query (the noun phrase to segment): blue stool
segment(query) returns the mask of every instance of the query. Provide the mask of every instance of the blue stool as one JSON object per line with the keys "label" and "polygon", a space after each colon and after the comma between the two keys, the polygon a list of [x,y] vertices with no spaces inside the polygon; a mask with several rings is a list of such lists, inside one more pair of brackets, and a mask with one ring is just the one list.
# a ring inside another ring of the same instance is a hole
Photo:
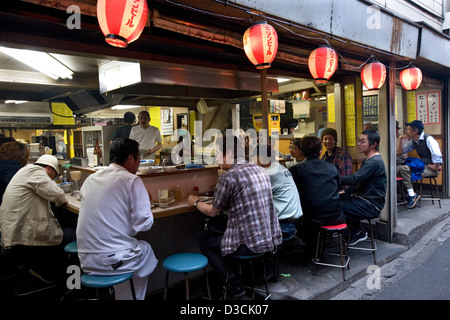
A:
{"label": "blue stool", "polygon": [[131,272],[123,274],[115,275],[93,275],[83,274],[81,277],[81,284],[87,287],[96,289],[105,288],[110,288],[114,292],[113,286],[124,282],[128,280],[130,281],[130,284],[133,300],[136,300],[136,298],[133,280],[132,281],[133,273]]}
{"label": "blue stool", "polygon": [[206,269],[208,262],[207,257],[201,254],[197,253],[177,253],[179,254],[174,254],[166,258],[163,263],[163,267],[166,271],[165,281],[164,296],[164,300],[166,300],[168,286],[169,272],[184,273],[185,279],[186,296],[186,300],[189,300],[189,282],[188,273],[202,269],[203,269],[206,282],[206,286],[207,290],[208,298],[211,299],[211,295],[209,285]]}
{"label": "blue stool", "polygon": [[[239,271],[242,275],[242,263],[247,260],[250,266],[251,280],[252,299],[255,300],[255,285],[253,265],[253,260],[259,259],[261,258],[262,265],[263,269],[263,276],[265,283],[266,294],[265,301],[269,298],[271,294],[270,294],[267,280],[265,272],[265,268],[264,261],[262,258],[266,253],[259,253],[255,254],[246,255],[238,254],[231,254],[227,256],[227,259],[231,259],[239,262]],[[228,281],[229,275],[231,267],[231,261],[228,261],[225,282],[223,289],[223,298],[225,301],[227,297]]]}
{"label": "blue stool", "polygon": [[77,242],[75,241],[73,241],[69,243],[64,247],[64,251],[70,254],[75,253],[77,253],[78,252],[77,247]]}

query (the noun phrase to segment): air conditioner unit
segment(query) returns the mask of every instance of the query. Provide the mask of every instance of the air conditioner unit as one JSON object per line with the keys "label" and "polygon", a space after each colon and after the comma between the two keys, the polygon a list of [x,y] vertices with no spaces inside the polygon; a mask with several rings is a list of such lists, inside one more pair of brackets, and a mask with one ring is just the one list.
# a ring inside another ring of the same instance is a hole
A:
{"label": "air conditioner unit", "polygon": [[30,127],[37,128],[42,128],[51,125],[53,122],[53,116],[49,113],[31,113],[9,112],[0,112],[0,127],[5,128],[25,128],[23,127],[30,128]]}

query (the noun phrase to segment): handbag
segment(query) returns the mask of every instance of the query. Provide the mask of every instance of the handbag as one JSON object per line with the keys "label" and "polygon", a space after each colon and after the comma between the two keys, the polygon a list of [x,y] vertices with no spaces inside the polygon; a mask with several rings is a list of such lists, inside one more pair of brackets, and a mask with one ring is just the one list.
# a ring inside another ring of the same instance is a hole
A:
{"label": "handbag", "polygon": [[226,229],[227,225],[227,214],[228,213],[220,211],[215,217],[212,217],[204,216],[203,230],[204,230],[211,235],[223,235]]}

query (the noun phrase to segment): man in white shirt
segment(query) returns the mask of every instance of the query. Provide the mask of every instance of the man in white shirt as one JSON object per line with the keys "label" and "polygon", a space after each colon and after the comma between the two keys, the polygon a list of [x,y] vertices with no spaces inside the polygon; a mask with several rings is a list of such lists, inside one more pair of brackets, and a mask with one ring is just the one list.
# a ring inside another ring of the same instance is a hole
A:
{"label": "man in white shirt", "polygon": [[[125,138],[120,138],[113,141],[110,151],[110,159],[111,163],[108,167],[89,176],[85,181],[80,191],[81,199],[77,229],[77,236],[78,252],[82,270],[88,274],[113,275],[133,272],[133,279],[137,300],[144,300],[147,287],[148,277],[154,270],[158,261],[149,243],[134,237],[138,232],[148,231],[152,226],[154,221],[149,198],[147,191],[141,178],[136,175],[140,163],[139,146],[136,141]],[[131,299],[131,289],[129,283],[127,282],[114,286],[115,298],[119,300]]]}
{"label": "man in white shirt", "polygon": [[275,158],[275,151],[269,146],[263,145],[257,147],[257,164],[265,169],[270,178],[274,203],[281,229],[283,238],[289,238],[295,234],[298,222],[298,221],[303,214],[298,191],[290,171],[280,164]]}
{"label": "man in white shirt", "polygon": [[162,138],[160,132],[158,128],[149,124],[151,119],[149,113],[146,111],[141,111],[138,116],[138,121],[139,125],[132,128],[130,132],[129,138],[135,140],[139,143],[139,148],[141,155],[141,159],[151,159],[155,160],[155,154],[162,146]]}

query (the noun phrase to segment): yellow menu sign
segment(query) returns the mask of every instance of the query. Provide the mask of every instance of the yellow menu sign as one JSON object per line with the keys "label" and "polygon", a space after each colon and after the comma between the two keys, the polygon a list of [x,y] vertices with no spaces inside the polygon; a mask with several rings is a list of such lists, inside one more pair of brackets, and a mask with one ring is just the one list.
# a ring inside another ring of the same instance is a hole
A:
{"label": "yellow menu sign", "polygon": [[53,114],[53,124],[56,125],[75,125],[75,118],[73,117],[73,113],[71,109],[64,103],[51,103],[51,106]]}
{"label": "yellow menu sign", "polygon": [[330,123],[334,123],[336,122],[335,113],[335,94],[333,93],[327,95],[328,108],[327,106],[328,113],[328,122]]}
{"label": "yellow menu sign", "polygon": [[407,121],[408,123],[417,119],[416,116],[416,104],[415,91],[407,91],[406,93],[406,97],[407,117]]}
{"label": "yellow menu sign", "polygon": [[344,90],[345,123],[346,139],[346,146],[356,146],[356,129],[355,106],[355,100],[354,85],[345,85]]}

